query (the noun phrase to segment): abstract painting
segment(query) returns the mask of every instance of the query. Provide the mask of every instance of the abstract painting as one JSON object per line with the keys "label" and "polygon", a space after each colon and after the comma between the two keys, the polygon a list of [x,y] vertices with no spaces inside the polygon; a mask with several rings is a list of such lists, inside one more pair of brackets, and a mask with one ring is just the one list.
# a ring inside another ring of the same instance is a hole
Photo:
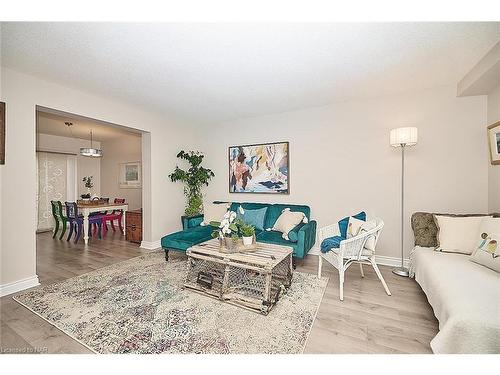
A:
{"label": "abstract painting", "polygon": [[289,142],[274,143],[259,144],[229,147],[229,192],[234,193],[266,193],[289,194]]}

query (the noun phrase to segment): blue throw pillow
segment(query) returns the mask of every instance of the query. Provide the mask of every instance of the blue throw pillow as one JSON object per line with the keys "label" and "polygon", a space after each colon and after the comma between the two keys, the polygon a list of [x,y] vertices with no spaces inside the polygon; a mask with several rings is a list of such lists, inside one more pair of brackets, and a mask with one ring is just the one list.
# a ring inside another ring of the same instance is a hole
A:
{"label": "blue throw pillow", "polygon": [[340,242],[345,239],[340,236],[335,236],[324,239],[321,244],[321,251],[322,253],[326,253],[332,249],[333,248],[339,248],[340,246]]}
{"label": "blue throw pillow", "polygon": [[[338,223],[339,228],[340,232],[342,238],[345,239],[347,238],[347,231],[349,219],[349,217],[346,217],[341,220]],[[355,215],[352,216],[355,218],[364,221],[366,221],[366,213],[363,211]]]}
{"label": "blue throw pillow", "polygon": [[254,210],[244,209],[244,214],[242,215],[238,208],[237,213],[237,217],[241,219],[246,223],[254,226],[258,230],[264,230],[264,224],[265,216],[267,211],[267,207],[263,208]]}

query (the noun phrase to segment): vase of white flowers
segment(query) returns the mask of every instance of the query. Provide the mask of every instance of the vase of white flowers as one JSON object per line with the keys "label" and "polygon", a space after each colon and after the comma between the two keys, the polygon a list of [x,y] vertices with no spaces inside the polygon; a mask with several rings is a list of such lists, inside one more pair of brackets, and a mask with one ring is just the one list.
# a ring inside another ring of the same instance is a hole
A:
{"label": "vase of white flowers", "polygon": [[[212,238],[218,238],[221,246],[221,249],[229,252],[233,252],[237,250],[239,240],[240,236],[240,229],[243,224],[242,220],[237,218],[236,212],[232,211],[228,211],[224,216],[220,223],[214,222],[210,224],[218,228],[212,232]],[[240,206],[240,212],[244,211]]]}

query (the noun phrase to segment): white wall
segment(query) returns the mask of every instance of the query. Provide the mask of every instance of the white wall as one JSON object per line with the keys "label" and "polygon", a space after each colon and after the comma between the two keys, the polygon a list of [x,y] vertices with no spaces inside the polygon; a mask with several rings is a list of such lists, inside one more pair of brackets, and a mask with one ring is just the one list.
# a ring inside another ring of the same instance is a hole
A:
{"label": "white wall", "polygon": [[[92,158],[81,156],[79,153],[81,147],[88,147],[88,141],[82,139],[43,134],[38,133],[36,146],[38,150],[47,151],[64,152],[76,154],[77,162],[77,198],[79,199],[81,194],[87,194],[87,189],[82,180],[84,176],[93,176],[94,187],[91,189],[92,195],[101,196],[101,158]],[[95,147],[100,148],[102,143],[94,141]]]}
{"label": "white wall", "polygon": [[141,152],[141,145],[142,141],[140,136],[130,136],[124,135],[111,140],[102,142],[103,156],[101,160],[101,186],[102,196],[109,197],[111,201],[115,198],[125,198],[131,210],[137,209],[142,207],[142,189],[130,188],[120,188],[119,183],[120,163],[140,161],[142,157]]}
{"label": "white wall", "polygon": [[0,166],[1,196],[0,200],[2,229],[1,246],[1,263],[0,286],[27,280],[36,280],[36,252],[35,248],[36,208],[35,107],[38,105],[133,128],[149,132],[143,144],[147,157],[147,171],[152,177],[145,176],[145,189],[149,195],[143,206],[146,226],[144,233],[144,240],[150,242],[158,241],[163,234],[180,229],[179,218],[183,211],[184,199],[181,188],[168,181],[167,175],[175,166],[175,156],[180,148],[191,148],[196,141],[196,133],[190,125],[176,118],[152,113],[125,103],[87,93],[46,81],[2,67],[1,88],[2,99],[7,103],[6,128],[6,165]]}
{"label": "white wall", "polygon": [[[419,144],[406,152],[406,208],[405,227],[407,252],[411,247],[413,238],[410,225],[410,214],[416,211],[449,212],[488,212],[487,154],[483,126],[486,120],[486,96],[457,98],[455,88],[451,86],[371,100],[343,102],[316,108],[239,120],[205,129],[203,150],[206,154],[206,167],[213,169],[216,175],[206,194],[208,200],[285,202],[311,205],[312,218],[317,220],[319,226],[335,223],[341,217],[363,210],[383,218],[386,225],[379,243],[379,255],[398,257],[400,253],[399,239],[400,227],[400,150],[389,147],[389,132],[391,128],[411,125],[419,128]],[[290,141],[290,196],[228,193],[228,146],[267,142]]]}
{"label": "white wall", "polygon": [[[500,212],[500,165],[493,165],[488,161],[489,169],[488,167],[489,177],[489,212]],[[488,102],[487,106],[488,110],[488,124],[492,124],[496,122],[500,121],[500,85],[498,87],[488,94]]]}

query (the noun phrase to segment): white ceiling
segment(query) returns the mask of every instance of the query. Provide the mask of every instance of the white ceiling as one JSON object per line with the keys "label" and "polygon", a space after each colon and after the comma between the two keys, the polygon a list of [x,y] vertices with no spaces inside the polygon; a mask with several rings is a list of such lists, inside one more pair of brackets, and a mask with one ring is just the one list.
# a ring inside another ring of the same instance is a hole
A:
{"label": "white ceiling", "polygon": [[147,109],[180,116],[196,121],[211,123],[326,104],[333,101],[377,96],[449,84],[456,84],[500,38],[500,23],[346,23],[298,24],[286,23],[264,24],[213,24],[54,23],[2,23],[2,65],[74,87],[134,103]]}
{"label": "white ceiling", "polygon": [[[37,110],[37,133],[90,140],[90,131],[92,130],[94,140],[99,141],[105,141],[115,139],[119,137],[129,136],[138,137],[142,136],[140,132],[129,131],[125,128],[111,125],[74,115],[54,111],[46,112]],[[69,127],[64,122],[71,122],[73,125]]]}

